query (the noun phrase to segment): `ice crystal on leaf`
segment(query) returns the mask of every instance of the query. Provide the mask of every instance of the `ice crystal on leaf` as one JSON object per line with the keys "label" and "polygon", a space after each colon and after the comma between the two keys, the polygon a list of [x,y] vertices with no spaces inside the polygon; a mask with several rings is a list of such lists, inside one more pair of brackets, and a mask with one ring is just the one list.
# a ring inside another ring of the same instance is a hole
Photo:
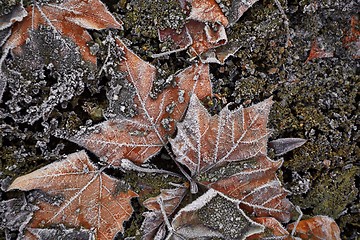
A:
{"label": "ice crystal on leaf", "polygon": [[91,35],[84,29],[94,29],[99,30],[107,28],[120,28],[121,24],[108,12],[104,4],[98,0],[90,0],[86,1],[82,0],[66,0],[59,4],[48,3],[40,5],[35,1],[33,5],[27,8],[27,16],[20,22],[15,23],[12,29],[12,33],[3,46],[4,51],[11,50],[16,54],[21,54],[21,47],[30,37],[29,32],[37,29],[41,26],[50,26],[54,33],[64,38],[70,38],[80,48],[80,52],[84,59],[93,63],[96,63],[96,57],[91,54],[87,42],[91,40]]}
{"label": "ice crystal on leaf", "polygon": [[263,231],[263,226],[253,221],[239,208],[238,201],[227,197],[224,195],[212,189],[210,189],[197,199],[179,211],[172,221],[171,226],[172,230],[167,239],[177,240],[180,239],[211,239],[215,238],[226,239],[237,239],[241,240],[252,234],[258,233]]}
{"label": "ice crystal on leaf", "polygon": [[[10,185],[8,190],[17,189],[26,191],[38,189],[52,196],[56,196],[60,198],[58,203],[52,204],[45,202],[40,202],[38,205],[40,209],[34,212],[32,219],[28,225],[27,228],[49,227],[55,224],[63,224],[74,227],[85,227],[89,229],[93,228],[97,239],[112,239],[119,231],[123,232],[123,222],[129,219],[133,211],[130,200],[138,195],[134,192],[127,189],[126,184],[106,174],[103,170],[96,167],[89,159],[84,150],[70,155],[65,159],[48,165],[31,173],[18,178]],[[32,236],[31,231],[27,231],[26,236]]]}
{"label": "ice crystal on leaf", "polygon": [[155,99],[150,97],[153,82],[156,77],[156,68],[138,57],[130,50],[118,39],[117,43],[124,51],[124,60],[119,62],[119,71],[126,73],[126,78],[133,86],[135,93],[134,103],[137,107],[137,115],[131,118],[122,116],[106,121],[74,136],[71,140],[90,150],[100,157],[103,157],[106,161],[114,166],[119,166],[123,158],[128,159],[138,164],[141,164],[159,152],[163,146],[167,143],[167,138],[175,132],[175,123],[181,119],[187,107],[191,94],[196,94],[201,98],[211,94],[211,88],[208,65],[200,64],[194,64],[174,76],[174,84],[166,89]]}
{"label": "ice crystal on leaf", "polygon": [[242,208],[258,216],[273,216],[283,222],[288,222],[293,205],[285,198],[288,193],[282,186],[276,175],[276,171],[281,165],[283,161],[272,161],[266,156],[269,131],[266,126],[272,100],[268,99],[251,107],[231,110],[226,106],[217,116],[211,116],[198,99],[194,95],[191,99],[188,111],[183,122],[178,125],[178,133],[175,138],[170,140],[177,161],[184,165],[190,170],[192,178],[198,182],[208,187],[213,188],[231,197],[238,199]]}

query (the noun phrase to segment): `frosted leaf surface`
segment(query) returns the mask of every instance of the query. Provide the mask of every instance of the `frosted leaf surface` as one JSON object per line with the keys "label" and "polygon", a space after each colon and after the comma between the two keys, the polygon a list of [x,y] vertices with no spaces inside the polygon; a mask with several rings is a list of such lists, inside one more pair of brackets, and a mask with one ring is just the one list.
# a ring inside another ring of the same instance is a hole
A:
{"label": "frosted leaf surface", "polygon": [[177,161],[187,167],[190,171],[193,179],[203,185],[221,192],[228,196],[239,200],[241,208],[258,216],[273,216],[283,222],[289,222],[293,206],[286,196],[289,192],[282,188],[280,181],[276,178],[276,171],[282,165],[282,161],[273,161],[266,156],[269,131],[266,127],[272,100],[268,99],[248,108],[238,108],[232,111],[227,106],[217,115],[211,116],[195,96],[191,98],[189,108],[183,122],[179,123],[177,136],[170,140],[171,145]]}
{"label": "frosted leaf surface", "polygon": [[83,227],[88,229],[93,228],[97,239],[112,239],[119,232],[124,232],[123,223],[129,219],[133,211],[130,201],[132,198],[137,197],[137,194],[127,188],[126,184],[104,173],[102,169],[98,169],[89,159],[84,151],[69,155],[66,159],[53,163],[33,172],[18,178],[10,185],[8,190],[18,189],[23,191],[27,191],[37,189],[41,190],[52,196],[58,196],[58,201],[52,204],[40,201],[38,205],[40,209],[36,211],[27,227],[32,228],[39,228],[47,227],[57,224],[63,224],[72,227]]}
{"label": "frosted leaf surface", "polygon": [[163,214],[161,210],[160,204],[163,204],[164,211],[168,217],[176,210],[181,202],[188,191],[186,187],[181,186],[173,189],[162,189],[160,195],[150,198],[143,202],[143,205],[151,212],[146,212],[143,214],[145,218],[142,224],[141,229],[143,234],[142,239],[145,240],[149,240],[154,239],[155,236],[162,240],[165,236],[165,227],[164,221]]}
{"label": "frosted leaf surface", "polygon": [[[11,26],[14,22],[21,21],[27,14],[27,12],[22,5],[22,4],[18,3],[20,4],[16,4],[8,14],[2,15],[0,17],[0,30],[3,30]],[[3,44],[0,44],[0,45],[1,46]],[[1,38],[0,41],[1,42]]]}
{"label": "frosted leaf surface", "polygon": [[3,47],[5,53],[9,50],[13,50],[14,53],[21,54],[21,46],[30,39],[29,30],[33,31],[37,29],[41,26],[47,26],[51,28],[57,37],[71,39],[79,48],[79,50],[84,60],[89,61],[96,64],[96,57],[91,54],[87,42],[91,40],[91,35],[84,29],[92,29],[99,30],[107,28],[121,28],[121,23],[117,22],[115,18],[110,14],[103,3],[98,0],[91,0],[87,1],[81,0],[65,0],[58,4],[45,3],[39,6],[35,1],[32,6],[27,9],[28,15],[20,22],[18,22],[13,26],[11,35]]}
{"label": "frosted leaf surface", "polygon": [[114,166],[119,166],[122,159],[126,158],[138,164],[142,163],[158,153],[163,146],[168,142],[167,138],[173,134],[175,130],[175,123],[181,119],[187,107],[191,94],[195,93],[201,98],[211,94],[211,86],[208,65],[200,64],[194,64],[174,76],[173,85],[168,87],[155,99],[150,97],[153,82],[157,74],[155,67],[146,62],[141,59],[130,50],[118,39],[117,44],[124,50],[124,60],[119,62],[119,71],[126,74],[126,79],[133,87],[135,91],[134,103],[137,107],[136,112],[138,113],[133,117],[119,117],[106,121],[79,133],[70,139],[71,140],[90,150],[100,157],[103,157]]}
{"label": "frosted leaf surface", "polygon": [[173,234],[171,232],[167,239],[171,239],[175,240],[180,239],[211,239],[215,238],[226,239],[246,239],[246,237],[253,234],[262,232],[264,230],[263,226],[251,220],[238,206],[238,202],[212,189],[210,189],[205,193],[194,201],[179,211],[172,221]]}
{"label": "frosted leaf surface", "polygon": [[77,49],[75,44],[70,40],[57,38],[51,30],[43,27],[29,34],[33,40],[23,46],[21,55],[14,55],[12,59],[6,59],[3,64],[1,72],[2,77],[1,82],[5,81],[11,94],[11,98],[6,103],[8,109],[7,111],[14,120],[18,122],[32,124],[41,118],[46,119],[53,109],[61,103],[67,102],[75,96],[81,94],[85,86],[85,80],[89,84],[93,84],[93,78],[94,66],[85,62]]}

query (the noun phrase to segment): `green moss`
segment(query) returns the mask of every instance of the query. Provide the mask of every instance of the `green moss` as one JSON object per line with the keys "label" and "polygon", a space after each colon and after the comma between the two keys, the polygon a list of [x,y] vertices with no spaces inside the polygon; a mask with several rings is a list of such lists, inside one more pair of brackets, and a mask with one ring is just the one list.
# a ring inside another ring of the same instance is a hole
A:
{"label": "green moss", "polygon": [[[336,219],[343,215],[342,220],[342,224],[351,223],[355,223],[354,220],[356,220],[344,216],[351,214],[348,209],[357,198],[359,191],[355,184],[355,180],[356,176],[360,176],[360,168],[355,166],[354,166],[346,170],[336,170],[331,173],[327,172],[321,175],[312,181],[313,185],[306,196],[295,196],[292,200],[295,205],[299,205],[302,209],[312,208],[313,215],[326,215]],[[360,217],[359,212],[354,216]]]}

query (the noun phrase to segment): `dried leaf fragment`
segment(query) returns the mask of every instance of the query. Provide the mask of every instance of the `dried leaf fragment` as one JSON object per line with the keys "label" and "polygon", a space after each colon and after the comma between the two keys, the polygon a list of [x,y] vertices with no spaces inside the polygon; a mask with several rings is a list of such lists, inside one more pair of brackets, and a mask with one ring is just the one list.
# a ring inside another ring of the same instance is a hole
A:
{"label": "dried leaf fragment", "polygon": [[91,40],[91,35],[84,29],[92,29],[99,30],[107,28],[121,28],[121,24],[110,14],[103,3],[98,0],[65,0],[61,3],[57,4],[46,3],[48,4],[38,5],[36,2],[31,6],[26,9],[27,15],[22,21],[14,24],[11,35],[6,42],[3,47],[5,54],[9,49],[18,54],[22,53],[20,47],[25,44],[25,43],[29,37],[29,32],[37,29],[41,26],[46,26],[51,28],[55,33],[64,38],[65,37],[69,38],[78,45],[84,60],[89,61],[96,64],[96,57],[91,54],[87,42]]}
{"label": "dried leaf fragment", "polygon": [[156,197],[150,198],[143,202],[143,205],[148,209],[152,211],[143,213],[145,218],[141,227],[143,233],[142,240],[160,239],[164,239],[166,231],[166,227],[164,223],[163,213],[162,213],[160,204],[162,204],[167,217],[174,213],[174,212],[181,202],[186,194],[188,190],[185,186],[180,186],[173,189],[162,189],[160,194]]}
{"label": "dried leaf fragment", "polygon": [[49,227],[55,224],[62,224],[73,227],[82,227],[88,229],[95,228],[95,234],[97,239],[112,239],[119,231],[124,232],[123,223],[129,219],[133,211],[130,201],[132,198],[137,197],[137,194],[130,190],[119,191],[124,184],[118,180],[104,173],[102,169],[99,170],[95,165],[91,163],[85,151],[81,151],[70,155],[64,160],[50,164],[40,169],[16,179],[10,186],[8,190],[18,189],[25,191],[36,189],[41,190],[52,196],[60,197],[60,200],[54,203],[40,202],[38,206],[40,209],[35,212],[28,226],[30,228],[40,228]]}
{"label": "dried leaf fragment", "polygon": [[173,232],[168,236],[168,239],[213,239],[214,237],[224,239],[245,239],[246,237],[263,231],[264,227],[251,220],[238,206],[238,201],[229,198],[217,191],[210,189],[205,193],[194,201],[179,211],[172,221]]}
{"label": "dried leaf fragment", "polygon": [[[340,230],[338,226],[335,221],[331,218],[326,216],[316,216],[309,219],[304,220],[300,221],[296,228],[295,232],[295,236],[305,240],[309,239],[314,240],[326,240],[330,239],[335,240],[340,240]],[[294,227],[294,224],[291,224],[287,227],[289,231],[292,231]]]}
{"label": "dried leaf fragment", "polygon": [[213,0],[207,1],[195,0],[191,2],[191,9],[187,18],[188,21],[180,33],[177,30],[168,28],[159,30],[159,40],[163,42],[169,40],[173,43],[170,51],[158,54],[154,54],[154,57],[158,57],[189,48],[189,53],[191,57],[195,57],[213,48],[223,45],[227,43],[227,36],[224,28],[228,25],[228,21],[217,3]]}
{"label": "dried leaf fragment", "polygon": [[[14,23],[18,21],[21,21],[27,14],[26,10],[25,9],[22,5],[23,4],[19,3],[15,5],[11,11],[11,12],[5,15],[1,15],[0,18],[0,30],[3,30],[9,27]],[[1,38],[0,41],[1,42]],[[1,44],[0,45],[1,47]]]}
{"label": "dried leaf fragment", "polygon": [[232,3],[228,17],[229,21],[229,25],[231,26],[236,23],[243,14],[254,4],[259,0],[233,0]]}
{"label": "dried leaf fragment", "polygon": [[301,146],[306,143],[306,140],[301,138],[281,138],[269,142],[269,147],[274,149],[275,153],[276,156],[280,156]]}
{"label": "dried leaf fragment", "polygon": [[320,47],[317,39],[315,39],[312,43],[309,55],[305,62],[306,63],[314,59],[322,58],[326,58],[333,57],[334,55],[333,51],[328,51]]}
{"label": "dried leaf fragment", "polygon": [[191,95],[196,94],[202,98],[211,94],[211,86],[208,65],[202,64],[194,64],[174,76],[174,84],[166,89],[155,99],[151,98],[150,94],[153,82],[156,77],[156,68],[141,59],[131,51],[118,39],[117,43],[123,50],[125,54],[124,60],[119,63],[119,70],[127,75],[127,79],[133,86],[135,90],[135,95],[134,102],[138,107],[136,116],[132,118],[120,117],[106,121],[89,129],[84,133],[80,133],[73,137],[71,140],[79,144],[92,151],[100,157],[104,157],[106,161],[114,166],[119,166],[122,159],[128,159],[139,165],[159,152],[162,147],[168,142],[167,138],[173,134],[175,130],[175,123],[181,119],[187,107]]}

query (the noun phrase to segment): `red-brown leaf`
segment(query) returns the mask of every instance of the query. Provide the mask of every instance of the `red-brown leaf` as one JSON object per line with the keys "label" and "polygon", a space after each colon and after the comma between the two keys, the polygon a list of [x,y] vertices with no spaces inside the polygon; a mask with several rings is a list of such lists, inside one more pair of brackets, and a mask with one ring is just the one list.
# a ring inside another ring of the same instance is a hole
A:
{"label": "red-brown leaf", "polygon": [[290,214],[294,206],[285,198],[288,193],[281,185],[276,176],[276,170],[282,165],[281,161],[272,161],[266,156],[269,131],[266,127],[272,100],[270,99],[248,108],[239,108],[231,111],[226,106],[217,116],[211,116],[194,95],[191,99],[188,111],[183,122],[178,125],[178,133],[176,137],[170,140],[171,145],[177,161],[186,166],[190,171],[193,178],[200,183],[239,200],[242,208],[258,216],[272,216],[286,223],[290,220]]}
{"label": "red-brown leaf", "polygon": [[173,134],[175,130],[175,123],[181,119],[188,105],[191,94],[195,93],[201,98],[211,94],[211,86],[208,65],[200,64],[194,64],[176,75],[174,78],[175,85],[167,88],[155,99],[150,97],[151,88],[157,73],[155,67],[142,60],[125,46],[120,40],[117,40],[118,45],[124,50],[125,55],[125,59],[119,63],[119,70],[127,74],[127,80],[133,85],[136,92],[134,102],[138,107],[138,114],[132,118],[121,117],[104,122],[88,130],[87,132],[76,135],[71,140],[79,144],[92,151],[100,157],[105,157],[105,160],[115,166],[119,166],[122,159],[126,158],[138,164],[142,163],[158,153],[163,146],[168,142],[167,138]]}
{"label": "red-brown leaf", "polygon": [[87,42],[91,40],[91,35],[84,29],[92,29],[99,30],[107,28],[121,28],[121,23],[117,22],[113,16],[108,11],[103,3],[98,0],[66,0],[62,3],[58,4],[44,4],[40,6],[36,3],[26,9],[28,14],[21,22],[15,23],[12,29],[12,34],[6,42],[3,47],[5,51],[13,49],[13,52],[20,54],[21,50],[20,47],[26,42],[29,37],[29,31],[37,29],[41,26],[51,27],[58,35],[69,38],[76,43],[79,47],[84,60],[96,63],[96,57],[91,54]]}
{"label": "red-brown leaf", "polygon": [[160,56],[174,52],[183,50],[189,47],[189,52],[192,57],[195,57],[213,48],[226,44],[227,40],[227,36],[224,28],[229,24],[227,19],[218,5],[214,0],[205,1],[201,0],[195,0],[191,2],[191,11],[189,12],[188,21],[180,33],[179,33],[174,29],[169,29],[159,30],[159,41],[165,41],[170,38],[175,43],[169,52],[153,55],[156,56]]}
{"label": "red-brown leaf", "polygon": [[50,164],[29,174],[17,178],[10,186],[8,190],[17,189],[27,191],[35,189],[39,189],[52,196],[63,198],[58,204],[52,204],[45,202],[40,202],[38,206],[40,209],[34,213],[33,217],[28,227],[33,228],[38,228],[49,227],[55,224],[62,224],[72,227],[83,227],[89,229],[94,228],[97,239],[103,240],[108,239],[112,239],[119,231],[124,232],[123,223],[129,219],[133,211],[130,200],[138,195],[132,191],[127,189],[121,190],[123,183],[106,174],[91,163],[84,150],[70,155],[64,160]]}
{"label": "red-brown leaf", "polygon": [[291,236],[289,232],[283,227],[281,223],[274,218],[270,217],[256,217],[258,218],[253,218],[252,220],[262,225],[266,228],[264,232],[265,233],[256,234],[252,235],[245,239],[249,240],[268,239],[273,239],[290,240],[295,239],[295,238]]}
{"label": "red-brown leaf", "polygon": [[[335,221],[331,218],[326,216],[316,216],[309,219],[304,220],[300,221],[296,228],[295,233],[295,237],[299,237],[304,240],[340,240],[340,230],[338,226]],[[294,224],[291,224],[287,227],[290,233],[294,229]]]}

